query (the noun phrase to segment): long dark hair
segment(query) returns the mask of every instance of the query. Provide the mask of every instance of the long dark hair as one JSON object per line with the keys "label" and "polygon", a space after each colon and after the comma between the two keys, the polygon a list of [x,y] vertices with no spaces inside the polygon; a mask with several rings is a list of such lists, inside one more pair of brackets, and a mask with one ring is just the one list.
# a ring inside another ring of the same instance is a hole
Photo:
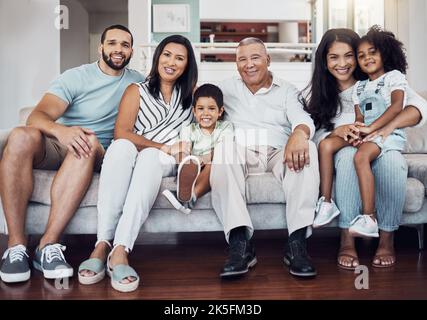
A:
{"label": "long dark hair", "polygon": [[382,60],[385,73],[394,70],[399,70],[401,73],[406,74],[406,70],[408,66],[406,57],[403,46],[403,43],[396,39],[394,34],[388,31],[382,30],[380,26],[374,24],[369,30],[367,34],[361,38],[360,42],[367,42],[374,46],[380,53]]}
{"label": "long dark hair", "polygon": [[[359,43],[360,39],[359,35],[350,29],[340,28],[336,29],[331,29],[325,32],[316,50],[314,70],[310,84],[304,90],[304,97],[301,96],[305,109],[311,116],[317,129],[324,128],[329,131],[333,129],[332,119],[337,115],[338,111],[342,113],[342,106],[339,95],[340,91],[337,80],[329,71],[327,67],[327,53],[334,42],[340,42],[348,44],[353,50],[356,58],[357,47]],[[358,80],[367,78],[360,70],[359,66],[356,63],[356,68],[353,76]]]}
{"label": "long dark hair", "polygon": [[183,45],[187,51],[187,65],[182,75],[177,80],[175,84],[181,91],[181,102],[184,109],[191,107],[193,90],[197,83],[198,77],[198,70],[194,52],[191,43],[186,37],[179,35],[171,35],[162,40],[156,48],[154,54],[153,59],[152,68],[148,77],[148,87],[149,91],[155,98],[159,99],[160,85],[160,76],[158,71],[159,59],[166,45],[170,43],[175,43]]}

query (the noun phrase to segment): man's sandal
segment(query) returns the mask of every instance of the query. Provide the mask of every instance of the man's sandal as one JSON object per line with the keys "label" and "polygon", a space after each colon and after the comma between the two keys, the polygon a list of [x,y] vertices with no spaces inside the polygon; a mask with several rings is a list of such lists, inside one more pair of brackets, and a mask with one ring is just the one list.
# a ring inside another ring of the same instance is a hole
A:
{"label": "man's sandal", "polygon": [[[91,258],[86,260],[81,263],[78,269],[78,282],[84,285],[88,285],[95,284],[101,281],[105,276],[105,271],[106,267],[104,262],[98,258]],[[92,271],[95,274],[91,276],[83,276],[80,272],[84,270]],[[100,240],[96,242],[95,247],[101,242],[106,243],[111,250],[112,247],[110,242],[106,240]]]}

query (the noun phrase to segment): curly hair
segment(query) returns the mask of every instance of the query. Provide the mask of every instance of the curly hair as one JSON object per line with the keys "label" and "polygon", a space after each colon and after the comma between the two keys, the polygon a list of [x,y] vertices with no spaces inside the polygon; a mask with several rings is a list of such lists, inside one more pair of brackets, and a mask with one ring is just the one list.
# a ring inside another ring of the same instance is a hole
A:
{"label": "curly hair", "polygon": [[[310,83],[299,97],[300,102],[304,105],[304,109],[309,113],[314,122],[316,129],[324,128],[329,131],[333,129],[333,124],[331,121],[336,115],[342,111],[342,106],[340,96],[339,98],[340,91],[337,80],[329,71],[327,65],[327,54],[332,45],[336,42],[340,42],[348,44],[353,50],[355,55],[361,37],[351,29],[339,28],[328,30],[323,36],[316,50],[314,62],[314,69]],[[357,80],[366,79],[366,75],[362,72],[357,64],[353,77]]]}
{"label": "curly hair", "polygon": [[393,70],[397,70],[404,74],[405,74],[408,67],[406,55],[404,51],[403,43],[398,40],[392,32],[384,30],[378,25],[375,25],[371,27],[366,35],[362,37],[360,43],[367,42],[373,45],[380,52],[385,72],[388,72]]}

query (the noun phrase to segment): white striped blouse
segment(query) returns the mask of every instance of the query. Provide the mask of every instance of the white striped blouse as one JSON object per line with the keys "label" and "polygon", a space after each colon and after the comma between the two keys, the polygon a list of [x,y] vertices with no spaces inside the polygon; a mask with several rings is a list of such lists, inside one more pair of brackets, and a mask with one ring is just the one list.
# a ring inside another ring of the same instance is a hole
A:
{"label": "white striped blouse", "polygon": [[134,126],[134,132],[145,137],[145,138],[158,143],[173,144],[178,137],[183,125],[186,126],[193,121],[193,117],[191,107],[184,109],[181,103],[180,103],[181,91],[175,87],[169,104],[166,104],[161,93],[159,93],[159,98],[156,98],[151,95],[148,89],[148,81],[137,83],[140,95],[140,106]]}

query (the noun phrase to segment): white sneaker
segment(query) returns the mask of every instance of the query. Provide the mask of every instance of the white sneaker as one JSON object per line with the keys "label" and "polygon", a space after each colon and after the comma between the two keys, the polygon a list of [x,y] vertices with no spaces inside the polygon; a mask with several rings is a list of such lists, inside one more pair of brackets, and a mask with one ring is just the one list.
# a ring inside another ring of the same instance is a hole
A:
{"label": "white sneaker", "polygon": [[194,195],[194,190],[196,182],[201,170],[201,164],[199,158],[195,156],[191,155],[184,158],[181,162],[178,167],[177,178],[177,198],[181,203],[190,202]]}
{"label": "white sneaker", "polygon": [[167,189],[162,192],[162,193],[169,201],[175,209],[185,214],[190,214],[191,212],[191,208],[187,207],[177,199],[176,193],[171,192],[171,191]]}
{"label": "white sneaker", "polygon": [[352,220],[351,225],[349,229],[349,233],[354,236],[365,237],[379,237],[379,231],[378,224],[376,220],[372,219],[372,215],[359,215],[354,219]]}
{"label": "white sneaker", "polygon": [[313,224],[313,228],[317,228],[327,224],[329,223],[336,217],[340,214],[340,212],[334,201],[331,198],[331,202],[326,202],[324,196],[322,196],[318,201],[316,207],[315,214],[315,218]]}

